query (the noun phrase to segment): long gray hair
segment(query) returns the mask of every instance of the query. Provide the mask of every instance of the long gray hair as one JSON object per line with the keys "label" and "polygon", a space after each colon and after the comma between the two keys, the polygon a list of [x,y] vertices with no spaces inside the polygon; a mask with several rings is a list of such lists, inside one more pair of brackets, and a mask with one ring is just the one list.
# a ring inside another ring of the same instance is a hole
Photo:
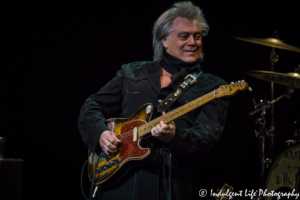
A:
{"label": "long gray hair", "polygon": [[[200,8],[194,5],[189,1],[185,1],[183,2],[178,2],[174,4],[173,5],[170,9],[164,12],[157,20],[154,25],[153,30],[153,40],[154,56],[153,61],[156,61],[161,62],[162,59],[164,55],[165,50],[162,41],[162,39],[167,37],[172,31],[172,24],[175,18],[180,17],[185,18],[191,21],[195,20],[199,23],[201,30],[202,36],[200,37],[206,36],[208,33],[209,27]],[[202,52],[199,59],[203,56]]]}

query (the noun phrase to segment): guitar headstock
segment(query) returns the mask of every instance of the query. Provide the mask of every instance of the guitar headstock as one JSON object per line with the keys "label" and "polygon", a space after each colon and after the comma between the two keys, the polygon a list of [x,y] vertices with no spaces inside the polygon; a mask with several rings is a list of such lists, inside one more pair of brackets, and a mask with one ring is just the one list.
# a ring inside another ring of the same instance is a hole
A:
{"label": "guitar headstock", "polygon": [[236,94],[237,92],[248,89],[249,90],[251,91],[251,89],[248,85],[248,83],[243,80],[241,81],[237,81],[236,83],[232,82],[230,83],[232,84],[224,85],[220,86],[217,90],[216,88],[216,98],[222,97],[225,96],[232,96]]}

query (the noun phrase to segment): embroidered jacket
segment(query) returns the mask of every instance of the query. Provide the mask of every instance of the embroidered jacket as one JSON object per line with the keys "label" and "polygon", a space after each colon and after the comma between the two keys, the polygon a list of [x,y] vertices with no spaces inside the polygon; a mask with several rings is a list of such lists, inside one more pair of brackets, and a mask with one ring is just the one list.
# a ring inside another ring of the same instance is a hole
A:
{"label": "embroidered jacket", "polygon": [[[112,80],[107,83],[100,91],[87,98],[82,107],[78,122],[79,129],[84,142],[90,149],[95,150],[99,145],[100,134],[109,128],[105,125],[105,120],[109,118],[126,118],[130,116],[143,105],[151,102],[154,106],[158,106],[158,99],[164,99],[171,91],[176,89],[181,80],[173,80],[170,87],[161,89],[160,78],[160,64],[156,62],[141,61],[122,65],[120,69]],[[176,185],[191,185],[191,173],[188,169],[185,159],[189,155],[200,153],[205,153],[211,149],[219,138],[224,128],[226,115],[228,104],[228,98],[218,98],[174,120],[176,127],[175,137],[173,141],[174,156],[175,168],[180,169],[177,176],[181,183]],[[197,83],[184,92],[170,108],[171,110],[187,103],[212,91],[222,85],[227,84],[225,81],[213,75],[207,73],[203,73],[197,78]],[[180,196],[185,199],[190,198],[186,189],[182,189],[186,195]]]}

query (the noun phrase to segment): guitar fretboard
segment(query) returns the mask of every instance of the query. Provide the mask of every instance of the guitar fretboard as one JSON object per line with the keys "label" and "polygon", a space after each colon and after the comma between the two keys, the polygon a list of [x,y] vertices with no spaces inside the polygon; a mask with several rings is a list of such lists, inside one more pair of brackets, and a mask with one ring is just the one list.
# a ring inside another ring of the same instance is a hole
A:
{"label": "guitar fretboard", "polygon": [[146,124],[143,125],[138,128],[138,136],[140,137],[144,136],[149,133],[150,133],[151,129],[156,126],[162,121],[165,123],[168,123],[189,112],[201,106],[217,97],[215,97],[215,91],[213,91],[188,103],[175,109],[168,113],[151,121]]}

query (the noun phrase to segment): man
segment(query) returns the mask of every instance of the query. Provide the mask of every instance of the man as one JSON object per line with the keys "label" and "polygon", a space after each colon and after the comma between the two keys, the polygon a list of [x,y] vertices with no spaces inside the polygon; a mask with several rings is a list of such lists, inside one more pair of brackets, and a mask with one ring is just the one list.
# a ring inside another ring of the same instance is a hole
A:
{"label": "man", "polygon": [[[154,62],[144,61],[124,64],[113,79],[109,82],[97,93],[90,96],[83,105],[78,122],[83,141],[94,152],[98,147],[108,155],[116,154],[118,144],[122,142],[105,124],[105,120],[111,118],[127,118],[146,103],[152,103],[155,107],[179,86],[187,74],[198,74],[197,83],[184,92],[165,112],[170,111],[210,92],[227,82],[208,73],[202,73],[200,66],[200,60],[202,49],[202,37],[207,34],[209,28],[200,9],[189,2],[178,2],[160,16],[156,22],[153,29]],[[190,112],[167,124],[162,121],[151,130],[152,140],[159,155],[155,161],[145,165],[135,167],[120,183],[113,187],[103,189],[100,196],[105,199],[191,199],[192,177],[193,156],[205,153],[213,147],[223,131],[228,103],[228,98],[219,98],[211,101],[207,104]]]}

